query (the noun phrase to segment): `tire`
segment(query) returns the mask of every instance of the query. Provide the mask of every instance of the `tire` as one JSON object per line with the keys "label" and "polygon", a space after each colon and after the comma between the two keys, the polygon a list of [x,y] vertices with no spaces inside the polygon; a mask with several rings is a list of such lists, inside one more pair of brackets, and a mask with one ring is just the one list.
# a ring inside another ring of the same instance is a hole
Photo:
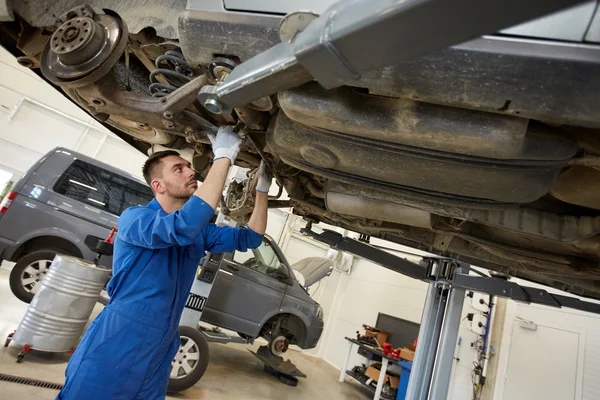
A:
{"label": "tire", "polygon": [[[207,368],[209,360],[209,352],[208,343],[202,333],[195,329],[187,326],[179,326],[179,332],[181,339],[181,344],[177,354],[172,363],[171,375],[168,386],[168,392],[177,392],[185,390],[189,388],[199,381],[204,374]],[[189,355],[198,352],[197,360],[190,361]],[[187,351],[183,351],[190,340],[193,342]],[[186,371],[184,365],[188,365],[191,369]],[[178,378],[173,378],[174,374],[178,374]],[[173,372],[176,367],[178,372]]]}
{"label": "tire", "polygon": [[[23,302],[30,303],[35,294],[34,287],[39,284],[57,253],[57,250],[38,250],[21,257],[17,262],[10,273],[9,282],[11,290],[15,296]],[[33,279],[30,284],[24,284],[24,282],[28,282]]]}

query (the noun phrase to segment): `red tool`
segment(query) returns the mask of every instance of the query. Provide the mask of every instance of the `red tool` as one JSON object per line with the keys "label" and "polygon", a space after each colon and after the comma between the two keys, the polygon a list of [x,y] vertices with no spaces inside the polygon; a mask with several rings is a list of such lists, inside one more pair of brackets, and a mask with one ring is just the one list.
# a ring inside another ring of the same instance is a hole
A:
{"label": "red tool", "polygon": [[117,231],[117,228],[115,227],[113,227],[109,235],[105,240],[105,242],[109,243],[114,244],[114,237]]}

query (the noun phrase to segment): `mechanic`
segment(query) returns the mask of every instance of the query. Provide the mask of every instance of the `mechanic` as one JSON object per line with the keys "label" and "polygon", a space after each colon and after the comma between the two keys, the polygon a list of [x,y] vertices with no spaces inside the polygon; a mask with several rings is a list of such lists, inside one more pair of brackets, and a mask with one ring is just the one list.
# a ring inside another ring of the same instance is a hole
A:
{"label": "mechanic", "polygon": [[173,151],[158,152],[147,159],[143,168],[143,175],[156,196],[147,206],[132,207],[124,211],[120,218],[117,238],[114,245],[113,276],[107,288],[111,300],[89,327],[67,366],[65,384],[57,399],[79,400],[106,399],[135,399],[144,400],[165,399],[172,361],[180,345],[178,324],[200,261],[206,251],[217,252],[245,251],[260,246],[266,228],[268,192],[272,179],[262,164],[259,171],[255,206],[247,228],[218,227],[209,222],[220,200],[229,169],[239,152],[241,138],[229,127],[220,127],[216,137],[212,137],[214,162],[205,180],[199,187],[190,164]]}

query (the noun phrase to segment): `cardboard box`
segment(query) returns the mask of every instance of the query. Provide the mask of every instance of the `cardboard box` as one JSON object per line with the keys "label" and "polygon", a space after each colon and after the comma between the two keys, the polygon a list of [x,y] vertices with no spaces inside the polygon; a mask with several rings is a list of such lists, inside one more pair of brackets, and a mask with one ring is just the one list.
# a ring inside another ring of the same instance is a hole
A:
{"label": "cardboard box", "polygon": [[390,334],[390,332],[384,330],[380,330],[378,333],[374,333],[370,331],[366,330],[365,332],[365,336],[371,337],[375,337],[380,346],[382,346],[387,340],[387,338]]}
{"label": "cardboard box", "polygon": [[[381,364],[373,364],[368,367],[364,375],[370,378],[374,380],[372,381],[378,382],[379,377],[381,369]],[[386,373],[385,378],[385,382],[389,383],[392,388],[397,389],[399,385],[399,376],[391,375]]]}
{"label": "cardboard box", "polygon": [[412,361],[414,360],[415,352],[407,348],[402,348],[400,352],[400,359],[402,359],[408,361]]}

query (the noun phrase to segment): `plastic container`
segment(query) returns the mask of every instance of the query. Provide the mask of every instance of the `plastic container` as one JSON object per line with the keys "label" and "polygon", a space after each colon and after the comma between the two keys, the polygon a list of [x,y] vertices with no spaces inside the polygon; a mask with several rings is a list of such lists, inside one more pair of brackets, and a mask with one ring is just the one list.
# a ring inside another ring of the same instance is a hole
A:
{"label": "plastic container", "polygon": [[398,362],[401,368],[401,372],[399,385],[397,391],[396,400],[404,400],[406,395],[409,381],[413,363],[414,362],[402,360]]}

